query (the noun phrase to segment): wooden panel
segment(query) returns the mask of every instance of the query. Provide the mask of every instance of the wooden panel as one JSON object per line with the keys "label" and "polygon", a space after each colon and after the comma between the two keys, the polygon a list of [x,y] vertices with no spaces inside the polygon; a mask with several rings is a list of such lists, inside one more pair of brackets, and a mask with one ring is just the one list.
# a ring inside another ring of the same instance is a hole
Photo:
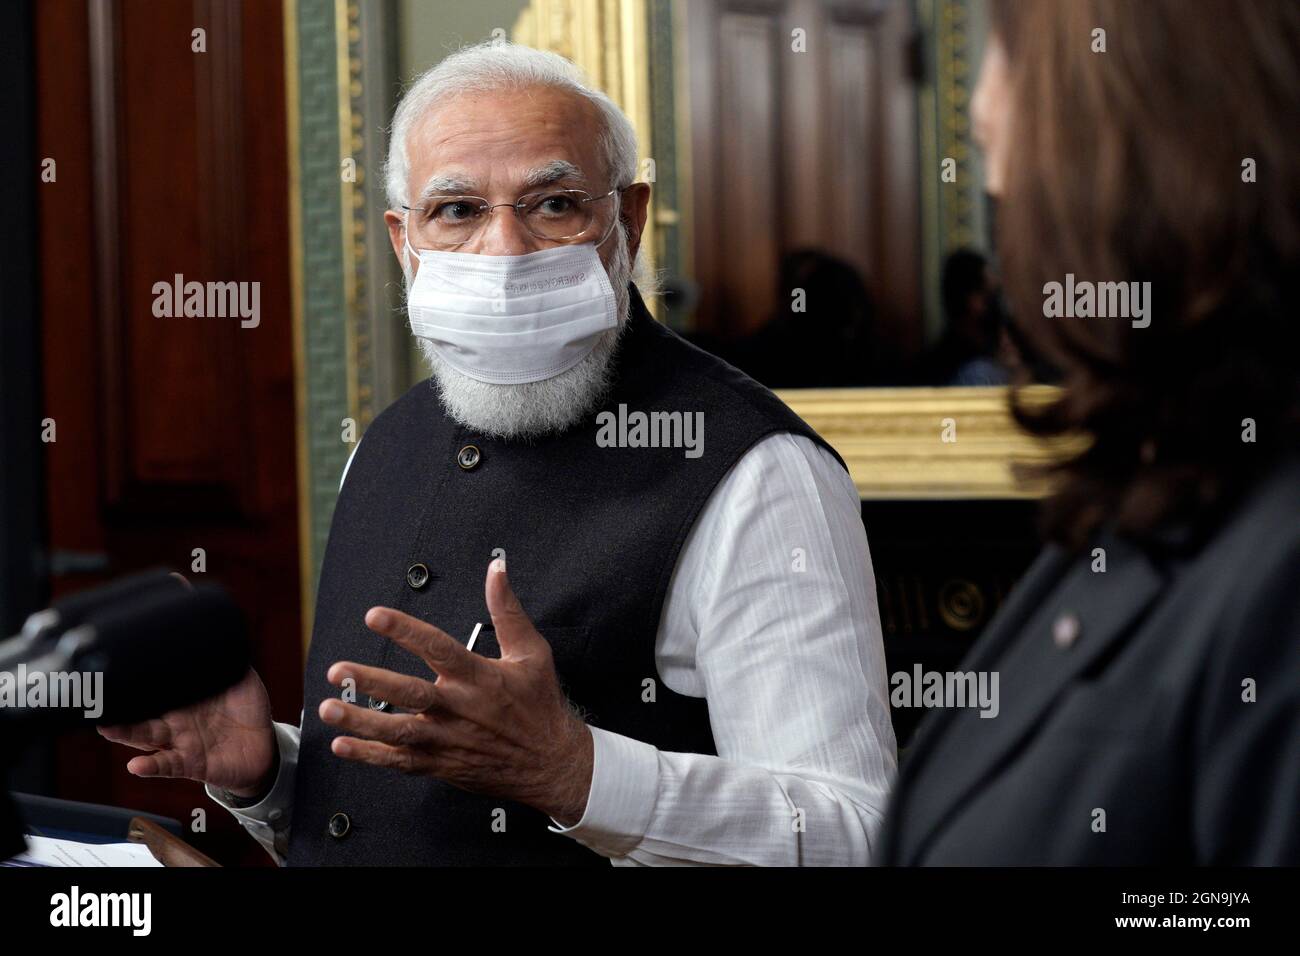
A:
{"label": "wooden panel", "polygon": [[[36,11],[39,154],[58,159],[58,180],[40,188],[44,402],[58,429],[58,442],[45,446],[48,479],[45,502],[51,548],[99,556],[104,568],[96,574],[55,573],[50,582],[56,597],[139,567],[166,565],[226,586],[250,617],[256,667],[267,685],[276,719],[297,722],[301,706],[300,615],[282,12],[278,4],[233,0],[157,3],[146,0],[45,0]],[[143,781],[124,772],[129,754],[87,731],[60,739],[56,796],[127,806],[189,820],[193,808],[207,807],[209,831],[191,840],[222,862],[265,860],[264,853],[190,781]],[[238,318],[164,318],[153,315],[154,283],[170,281],[176,272],[193,281],[259,282],[260,323],[243,329]],[[205,29],[207,52],[191,51],[191,30]],[[194,547],[206,552],[206,573],[191,570]]]}
{"label": "wooden panel", "polygon": [[695,239],[695,277],[701,290],[695,325],[707,336],[731,340],[764,324],[781,304],[774,300],[778,264],[786,253],[815,247],[853,263],[877,298],[877,332],[884,352],[913,351],[920,347],[918,190],[915,87],[910,73],[911,7],[901,0],[691,0],[686,21],[695,199],[690,220]]}
{"label": "wooden panel", "polygon": [[828,34],[830,64],[828,114],[834,134],[829,137],[825,159],[831,175],[823,177],[835,186],[824,209],[831,248],[858,267],[863,275],[873,280],[879,256],[880,192],[883,184],[879,155],[879,90],[872,34],[865,26],[849,25],[831,29]]}
{"label": "wooden panel", "polygon": [[[161,501],[181,507],[238,509],[248,462],[243,454],[249,415],[237,354],[243,340],[256,336],[258,329],[242,329],[239,317],[161,317],[154,315],[155,283],[173,285],[178,274],[187,282],[246,282],[253,278],[242,267],[238,238],[244,231],[240,188],[239,85],[239,7],[233,3],[155,4],[136,2],[94,5],[91,40],[96,72],[96,194],[100,208],[103,268],[116,282],[100,302],[104,363],[108,501],[113,506],[152,509]],[[191,32],[197,25],[207,31],[207,53],[191,51]]]}
{"label": "wooden panel", "polygon": [[97,409],[101,403],[102,349],[98,347],[95,302],[97,256],[92,209],[92,143],[88,38],[86,4],[75,0],[56,0],[36,6],[38,110],[38,140],[41,156],[56,159],[57,179],[39,188],[41,291],[44,363],[45,414],[56,421],[57,443],[46,447],[46,499],[59,505],[50,508],[47,519],[50,545],[85,554],[103,554],[106,546],[99,491],[101,430]]}
{"label": "wooden panel", "polygon": [[743,250],[745,255],[724,254],[719,272],[718,306],[727,328],[734,332],[750,331],[770,316],[783,227],[779,200],[785,179],[781,166],[779,117],[771,107],[777,101],[774,53],[777,26],[771,16],[742,12],[724,13],[719,24],[719,137],[725,148],[721,178],[713,198],[720,231],[720,250]]}
{"label": "wooden panel", "polygon": [[895,349],[904,354],[916,354],[923,345],[923,321],[920,288],[920,258],[921,254],[919,148],[917,137],[917,93],[911,40],[914,31],[910,3],[894,2],[883,6],[876,41],[880,89],[875,108],[880,121],[877,128],[880,212],[876,227],[881,238],[873,270],[879,293],[882,330]]}
{"label": "wooden panel", "polygon": [[717,22],[712,3],[687,3],[683,5],[687,39],[684,56],[687,63],[691,168],[691,182],[686,184],[686,192],[693,204],[684,210],[693,251],[692,274],[698,287],[699,301],[694,317],[698,329],[717,332],[721,324],[717,306],[717,269],[722,257],[718,249],[719,225],[712,204],[719,182],[719,146],[715,133],[718,111],[715,96],[717,85],[714,76],[716,66]]}
{"label": "wooden panel", "polygon": [[[827,210],[840,199],[839,187],[833,176],[828,175],[827,156],[841,133],[832,111],[828,109],[826,56],[822,47],[824,8],[822,0],[791,0],[785,4],[782,17],[780,99],[768,108],[780,112],[782,125],[781,151],[784,171],[788,184],[784,192],[785,234],[781,237],[783,250],[811,247],[826,247],[825,220]],[[796,29],[804,34],[807,52],[795,52],[792,47]]]}

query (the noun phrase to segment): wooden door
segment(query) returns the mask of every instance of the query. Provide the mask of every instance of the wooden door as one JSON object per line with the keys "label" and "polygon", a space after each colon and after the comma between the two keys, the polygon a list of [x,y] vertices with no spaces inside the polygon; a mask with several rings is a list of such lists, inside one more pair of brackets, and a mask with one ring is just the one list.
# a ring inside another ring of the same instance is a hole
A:
{"label": "wooden door", "polygon": [[[39,186],[45,415],[55,421],[56,441],[45,446],[52,591],[56,596],[136,568],[164,565],[225,585],[250,616],[258,669],[270,689],[276,719],[297,721],[301,704],[301,634],[291,313],[282,11],[279,4],[230,0],[161,3],[139,0],[45,0],[36,9],[38,150],[55,163],[55,179]],[[61,739],[55,795],[164,813],[188,824],[195,808],[206,808],[210,832],[192,840],[221,861],[261,858],[261,853],[195,783],[138,780],[123,770],[129,754],[90,732]],[[225,307],[207,298],[206,316],[160,315],[160,285],[174,284],[178,275],[185,281],[235,283],[258,314],[220,317]],[[206,570],[194,571],[199,548]]]}
{"label": "wooden door", "polygon": [[693,203],[691,218],[695,276],[701,293],[696,327],[710,335],[735,338],[763,325],[775,309],[780,258],[791,250],[817,247],[855,265],[876,298],[880,333],[895,351],[914,351],[921,343],[919,280],[920,259],[914,34],[910,4],[902,0],[693,0],[686,4]]}

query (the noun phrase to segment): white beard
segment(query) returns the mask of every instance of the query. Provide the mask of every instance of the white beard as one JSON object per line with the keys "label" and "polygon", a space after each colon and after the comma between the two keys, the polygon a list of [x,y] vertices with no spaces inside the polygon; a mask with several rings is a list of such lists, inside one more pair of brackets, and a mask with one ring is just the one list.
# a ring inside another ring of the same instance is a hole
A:
{"label": "white beard", "polygon": [[630,296],[628,285],[633,273],[625,230],[616,227],[610,241],[616,243],[606,271],[615,295],[618,326],[601,334],[591,352],[574,367],[548,380],[517,384],[486,383],[471,378],[447,363],[435,350],[431,341],[417,336],[417,342],[446,412],[457,422],[488,437],[508,439],[528,439],[563,431],[581,419],[605,397],[611,385],[611,370],[620,337],[629,318]]}

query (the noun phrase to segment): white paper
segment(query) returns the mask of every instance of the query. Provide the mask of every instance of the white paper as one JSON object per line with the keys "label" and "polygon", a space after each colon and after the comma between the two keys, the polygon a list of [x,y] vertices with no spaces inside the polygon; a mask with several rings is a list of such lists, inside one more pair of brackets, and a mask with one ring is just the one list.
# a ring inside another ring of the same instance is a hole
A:
{"label": "white paper", "polygon": [[145,845],[132,843],[92,844],[30,835],[26,837],[28,850],[0,863],[0,866],[87,867],[157,867],[161,865]]}

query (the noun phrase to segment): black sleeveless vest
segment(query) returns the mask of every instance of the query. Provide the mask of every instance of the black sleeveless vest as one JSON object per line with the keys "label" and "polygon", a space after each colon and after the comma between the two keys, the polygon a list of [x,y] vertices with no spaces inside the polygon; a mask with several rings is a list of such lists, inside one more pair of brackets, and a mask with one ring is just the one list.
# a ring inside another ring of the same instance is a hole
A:
{"label": "black sleeveless vest", "polygon": [[[655,322],[633,289],[633,310],[615,358],[614,385],[602,407],[562,434],[530,442],[489,439],[447,417],[429,380],[417,385],[374,420],[360,444],[339,497],[323,563],[304,693],[304,713],[288,859],[289,865],[608,865],[606,860],[568,837],[550,832],[545,814],[511,801],[468,793],[434,779],[373,768],[335,757],[329,747],[337,732],[318,719],[319,703],[340,691],[324,680],[329,665],[342,658],[427,678],[428,666],[364,627],[363,616],[372,605],[388,605],[435,624],[464,643],[481,621],[475,653],[500,656],[483,597],[485,572],[496,548],[505,551],[512,586],[539,631],[551,643],[559,679],[590,724],[676,752],[715,753],[705,701],[671,692],[656,673],[655,642],[663,603],[683,543],[716,484],[748,449],[770,433],[791,432],[828,446],[767,389]],[[603,447],[596,442],[599,410],[617,411],[621,403],[631,412],[703,412],[703,455],[691,459],[679,448]],[[654,680],[654,700],[643,691]]]}

